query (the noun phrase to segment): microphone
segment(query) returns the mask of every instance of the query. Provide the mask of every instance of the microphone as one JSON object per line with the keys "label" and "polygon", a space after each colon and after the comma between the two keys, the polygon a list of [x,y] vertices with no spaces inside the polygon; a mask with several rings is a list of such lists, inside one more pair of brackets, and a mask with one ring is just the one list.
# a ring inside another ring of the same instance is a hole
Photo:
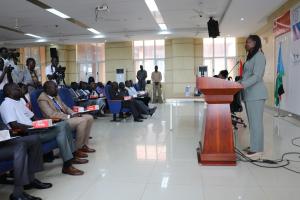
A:
{"label": "microphone", "polygon": [[233,68],[230,70],[228,74],[229,74],[237,67],[235,66],[239,66],[237,65],[241,62],[239,61],[237,61]]}

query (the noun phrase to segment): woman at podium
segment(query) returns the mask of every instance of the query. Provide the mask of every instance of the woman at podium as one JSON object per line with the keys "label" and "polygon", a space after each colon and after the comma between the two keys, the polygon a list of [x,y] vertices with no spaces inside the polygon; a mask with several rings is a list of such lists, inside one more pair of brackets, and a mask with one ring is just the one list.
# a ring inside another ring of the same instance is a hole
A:
{"label": "woman at podium", "polygon": [[247,156],[253,158],[261,157],[262,153],[264,149],[264,138],[263,117],[265,101],[267,98],[267,90],[263,80],[263,77],[265,72],[266,60],[263,52],[262,51],[262,45],[260,37],[256,35],[251,35],[247,38],[245,48],[247,52],[247,59],[244,65],[241,83],[244,88],[243,93],[243,99],[245,103],[246,110],[249,124],[250,138],[250,146],[247,150]]}

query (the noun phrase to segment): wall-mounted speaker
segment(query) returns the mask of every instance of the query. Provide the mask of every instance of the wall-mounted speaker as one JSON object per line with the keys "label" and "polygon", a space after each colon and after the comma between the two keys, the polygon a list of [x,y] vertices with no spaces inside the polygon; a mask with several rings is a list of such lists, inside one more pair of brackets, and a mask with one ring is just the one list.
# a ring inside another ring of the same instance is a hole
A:
{"label": "wall-mounted speaker", "polygon": [[56,57],[58,57],[57,50],[56,48],[50,48],[50,54],[51,58]]}
{"label": "wall-mounted speaker", "polygon": [[209,22],[208,20],[207,25],[208,29],[209,37],[216,38],[218,36],[220,36],[219,27],[218,21],[213,19],[213,17],[210,17]]}

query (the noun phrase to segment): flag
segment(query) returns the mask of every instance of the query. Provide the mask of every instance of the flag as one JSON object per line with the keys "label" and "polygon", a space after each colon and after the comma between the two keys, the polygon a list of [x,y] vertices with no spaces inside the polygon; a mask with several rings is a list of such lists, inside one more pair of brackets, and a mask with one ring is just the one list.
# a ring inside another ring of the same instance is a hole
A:
{"label": "flag", "polygon": [[277,107],[280,103],[282,94],[286,93],[285,92],[283,87],[283,83],[282,78],[284,75],[284,69],[282,57],[281,42],[280,45],[278,55],[277,68],[277,72],[275,88],[274,94],[275,100],[275,104]]}
{"label": "flag", "polygon": [[239,76],[242,77],[243,71],[243,63],[241,59],[240,58],[239,65]]}

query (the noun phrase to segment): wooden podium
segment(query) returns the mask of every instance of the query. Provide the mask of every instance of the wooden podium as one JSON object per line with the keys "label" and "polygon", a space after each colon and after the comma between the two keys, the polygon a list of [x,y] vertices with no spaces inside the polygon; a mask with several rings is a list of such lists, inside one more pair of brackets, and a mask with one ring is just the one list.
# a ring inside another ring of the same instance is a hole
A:
{"label": "wooden podium", "polygon": [[198,77],[197,80],[197,87],[205,96],[205,100],[207,104],[205,111],[205,116],[203,124],[202,135],[202,139],[199,143],[201,147],[197,149],[198,159],[199,163],[203,165],[227,165],[231,166],[236,165],[236,157],[234,147],[234,140],[230,108],[230,104],[233,100],[233,95],[242,89],[242,86],[238,83],[232,82],[225,80],[217,78],[207,77]]}

